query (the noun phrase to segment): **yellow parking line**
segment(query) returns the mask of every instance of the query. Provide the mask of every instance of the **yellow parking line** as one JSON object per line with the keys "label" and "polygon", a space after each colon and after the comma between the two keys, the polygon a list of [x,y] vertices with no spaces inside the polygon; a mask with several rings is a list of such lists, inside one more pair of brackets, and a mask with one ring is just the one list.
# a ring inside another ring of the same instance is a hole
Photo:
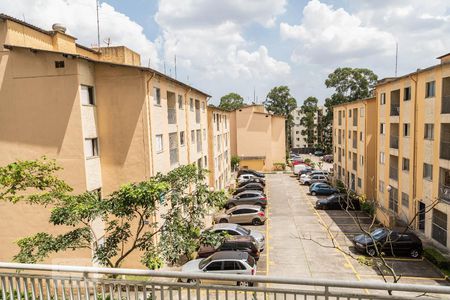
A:
{"label": "yellow parking line", "polygon": [[[448,278],[446,277],[433,277],[409,276],[401,276],[401,278],[406,279],[411,279],[416,280],[414,279],[421,280],[445,280]],[[375,277],[379,278],[380,276],[381,275],[373,274],[360,274],[360,276],[365,277]],[[390,277],[392,277],[391,276],[387,274],[384,276]]]}
{"label": "yellow parking line", "polygon": [[415,258],[417,259],[411,258],[404,258],[388,257],[383,258],[388,261],[414,261],[418,262],[420,261],[424,261],[424,260],[423,256],[422,258]]}

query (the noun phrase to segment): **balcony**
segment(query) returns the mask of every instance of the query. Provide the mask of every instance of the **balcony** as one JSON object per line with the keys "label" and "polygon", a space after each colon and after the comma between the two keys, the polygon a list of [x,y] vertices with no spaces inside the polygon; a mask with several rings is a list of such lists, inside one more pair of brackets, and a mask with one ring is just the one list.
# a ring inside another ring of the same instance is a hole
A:
{"label": "balcony", "polygon": [[397,189],[392,187],[390,191],[389,192],[389,209],[394,212],[397,213],[398,213],[398,191]]}
{"label": "balcony", "polygon": [[397,136],[392,136],[391,134],[390,139],[390,148],[397,149],[399,148],[399,137]]}
{"label": "balcony", "polygon": [[392,90],[390,98],[391,97],[390,102],[391,100],[390,112],[390,116],[399,116],[400,112],[400,89],[393,91]]}
{"label": "balcony", "polygon": [[450,160],[450,123],[442,123],[441,125],[440,144],[440,158],[443,159]]}
{"label": "balcony", "polygon": [[390,117],[391,116],[399,116],[400,112],[400,106],[393,106],[391,105]]}
{"label": "balcony", "polygon": [[442,184],[440,184],[439,187],[439,198],[444,201],[450,203],[450,186]]}
{"label": "balcony", "polygon": [[398,181],[398,168],[394,167],[391,166],[389,169],[389,178],[394,180]]}
{"label": "balcony", "polygon": [[[363,300],[376,299],[393,299],[387,292],[395,294],[395,299],[413,299],[422,294],[431,294],[437,299],[441,299],[450,294],[450,287],[435,285],[407,284],[402,283],[390,284],[372,281],[352,281],[336,279],[318,278],[299,278],[275,276],[247,275],[238,275],[202,272],[194,273],[167,271],[157,271],[138,269],[121,269],[73,266],[36,264],[32,265],[0,262],[0,281],[5,289],[3,295],[0,299],[6,299],[6,289],[23,293],[19,298],[12,294],[10,299],[64,299],[68,300],[113,299],[129,300],[140,299],[273,299],[359,299]],[[251,283],[252,286],[236,286],[236,282]]]}
{"label": "balcony", "polygon": [[450,95],[448,96],[443,96],[442,98],[442,102],[441,113],[444,114],[449,114],[450,112]]}
{"label": "balcony", "polygon": [[175,149],[170,149],[170,164],[173,165],[178,163],[179,161],[178,148],[173,148]]}
{"label": "balcony", "polygon": [[177,122],[177,114],[176,109],[172,108],[169,108],[167,109],[168,113],[168,124],[176,124]]}

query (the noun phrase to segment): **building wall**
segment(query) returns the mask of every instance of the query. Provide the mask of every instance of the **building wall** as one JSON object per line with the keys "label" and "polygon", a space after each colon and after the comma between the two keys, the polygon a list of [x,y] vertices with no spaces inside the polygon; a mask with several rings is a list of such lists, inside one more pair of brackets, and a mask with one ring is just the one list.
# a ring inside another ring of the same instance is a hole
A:
{"label": "building wall", "polygon": [[293,110],[291,114],[292,114],[294,120],[294,124],[291,129],[291,144],[293,148],[305,148],[308,146],[306,141],[306,137],[302,133],[305,129],[305,127],[299,123],[302,117],[302,116],[300,107],[299,107],[294,110]]}
{"label": "building wall", "polygon": [[232,147],[232,155],[236,155],[241,158],[240,167],[244,166],[245,161],[259,160],[264,160],[264,165],[260,170],[273,170],[273,163],[281,162],[285,162],[285,119],[281,117],[272,115],[265,112],[263,105],[255,105],[236,110],[231,114],[234,115],[230,119],[233,124],[231,125],[232,131],[232,144],[235,143]]}

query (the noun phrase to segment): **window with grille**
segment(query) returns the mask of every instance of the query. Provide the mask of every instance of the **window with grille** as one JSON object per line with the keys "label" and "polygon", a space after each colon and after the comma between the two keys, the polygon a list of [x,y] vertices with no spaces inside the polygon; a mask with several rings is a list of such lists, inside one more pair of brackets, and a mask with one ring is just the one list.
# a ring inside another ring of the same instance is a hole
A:
{"label": "window with grille", "polygon": [[436,209],[433,209],[432,222],[432,238],[440,243],[445,246],[447,246],[447,214],[444,213]]}

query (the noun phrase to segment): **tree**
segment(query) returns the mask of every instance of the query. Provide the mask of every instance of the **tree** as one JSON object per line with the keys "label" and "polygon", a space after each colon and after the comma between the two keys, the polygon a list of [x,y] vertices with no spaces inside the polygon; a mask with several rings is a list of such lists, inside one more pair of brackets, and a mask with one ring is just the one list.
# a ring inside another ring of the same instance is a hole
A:
{"label": "tree", "polygon": [[219,108],[230,111],[238,109],[244,106],[244,101],[243,97],[236,93],[233,93],[233,92],[221,97],[220,101]]}
{"label": "tree", "polygon": [[317,103],[318,105],[318,99],[314,97],[308,97],[303,103],[301,107],[302,116],[300,120],[300,124],[306,129],[302,133],[303,136],[306,136],[306,141],[309,147],[313,147],[317,141],[317,136],[314,132],[318,130],[315,120],[317,116],[318,108]]}
{"label": "tree", "polygon": [[[212,245],[220,241],[223,236],[211,233],[201,233],[205,216],[213,208],[221,207],[227,199],[223,192],[210,191],[209,187],[205,182],[205,171],[196,169],[195,165],[186,165],[173,170],[165,175],[160,174],[142,182],[125,184],[106,198],[102,200],[96,192],[87,192],[79,195],[59,194],[50,201],[46,198],[33,202],[44,205],[51,204],[53,207],[48,222],[55,226],[66,226],[74,228],[56,236],[43,231],[17,241],[20,250],[13,260],[23,263],[35,263],[47,258],[51,253],[81,249],[90,249],[93,253],[94,259],[102,265],[117,268],[131,254],[138,251],[141,255],[141,263],[151,269],[160,267],[163,262],[175,263],[181,258],[189,255],[197,249],[200,244]],[[93,228],[93,220],[102,220],[105,226],[102,240]],[[55,179],[51,170],[47,175]],[[154,217],[160,213],[160,220]],[[157,234],[160,239],[155,239]]]}
{"label": "tree", "polygon": [[369,97],[372,95],[377,82],[378,76],[368,69],[362,68],[353,68],[346,67],[342,68],[337,68],[334,72],[330,73],[325,81],[326,88],[334,88],[335,92],[330,97],[325,100],[326,113],[323,119],[324,141],[324,150],[330,154],[332,150],[332,132],[333,110],[333,106],[338,104],[350,102]]}
{"label": "tree", "polygon": [[297,106],[296,100],[291,96],[289,88],[286,86],[279,86],[271,89],[271,90],[266,97],[265,106],[268,111],[281,116],[285,117],[286,150],[291,149],[291,139],[290,141],[291,133],[291,128],[293,124],[293,117],[291,113]]}

